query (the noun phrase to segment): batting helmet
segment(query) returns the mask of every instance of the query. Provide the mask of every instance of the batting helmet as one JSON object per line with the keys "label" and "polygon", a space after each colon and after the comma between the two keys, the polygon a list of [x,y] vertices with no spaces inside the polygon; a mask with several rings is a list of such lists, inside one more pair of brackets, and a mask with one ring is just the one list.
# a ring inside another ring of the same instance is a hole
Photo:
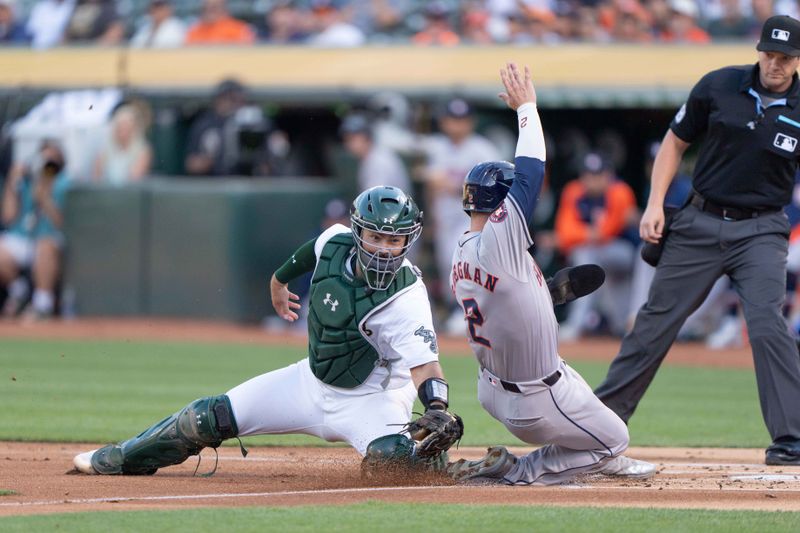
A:
{"label": "batting helmet", "polygon": [[[398,188],[389,186],[377,186],[364,191],[354,200],[351,212],[351,228],[358,250],[358,260],[368,286],[375,290],[386,290],[392,282],[410,248],[420,235],[422,227],[422,213],[411,198]],[[402,236],[406,237],[400,253],[396,255],[389,249],[370,247],[373,251],[367,250],[363,239],[363,229],[379,233]]]}
{"label": "batting helmet", "polygon": [[468,214],[472,212],[489,213],[495,211],[505,198],[513,182],[515,170],[515,165],[505,161],[493,161],[476,164],[464,178],[462,202],[464,211]]}

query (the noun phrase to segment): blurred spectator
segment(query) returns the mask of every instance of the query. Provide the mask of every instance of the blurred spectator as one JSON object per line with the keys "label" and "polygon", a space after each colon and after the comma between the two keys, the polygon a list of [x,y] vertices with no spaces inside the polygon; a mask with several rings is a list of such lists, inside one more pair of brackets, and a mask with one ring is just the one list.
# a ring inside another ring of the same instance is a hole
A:
{"label": "blurred spectator", "polygon": [[316,21],[317,33],[309,38],[307,42],[312,46],[325,47],[353,47],[363,45],[366,40],[364,33],[356,26],[347,21],[348,16],[334,0],[315,0],[312,2],[313,8],[313,16]]}
{"label": "blurred spectator", "polygon": [[368,100],[368,106],[375,117],[372,124],[373,138],[377,144],[404,156],[413,156],[419,153],[419,137],[411,128],[411,106],[407,97],[398,92],[390,91],[383,91],[375,94]]}
{"label": "blurred spectator", "polygon": [[301,12],[289,1],[283,1],[274,5],[265,15],[265,25],[259,33],[259,39],[274,44],[298,44],[304,42],[312,28],[311,18],[306,16]]}
{"label": "blurred spectator", "polygon": [[373,131],[369,120],[364,114],[353,114],[348,116],[343,120],[339,130],[343,139],[344,145],[348,152],[358,159],[359,163],[358,174],[358,189],[363,190],[380,185],[394,186],[411,194],[410,182],[405,167],[397,154],[385,147],[379,145],[374,142]]}
{"label": "blurred spectator", "polygon": [[613,40],[620,43],[649,43],[654,39],[645,13],[643,14],[641,11],[627,10],[618,12],[615,17],[614,24],[611,33]]}
{"label": "blurred spectator", "polygon": [[75,0],[39,0],[32,6],[26,25],[26,31],[31,38],[33,47],[39,49],[48,48],[60,45],[63,39],[64,32],[75,7]]}
{"label": "blurred spectator", "polygon": [[95,44],[107,46],[119,44],[124,36],[124,26],[118,14],[113,0],[77,0],[64,32],[64,44]]}
{"label": "blurred spectator", "polygon": [[352,23],[359,27],[372,41],[385,41],[389,39],[395,34],[402,31],[406,17],[415,0],[349,0],[347,8],[352,14]]}
{"label": "blurred spectator", "polygon": [[235,80],[225,80],[216,88],[213,100],[212,108],[199,115],[193,122],[190,128],[188,136],[187,156],[185,163],[186,170],[189,174],[198,175],[226,175],[231,170],[226,163],[228,153],[230,149],[226,142],[225,127],[227,122],[245,103],[245,88]]}
{"label": "blurred spectator", "polygon": [[150,172],[152,161],[152,150],[145,137],[143,119],[134,105],[121,105],[113,114],[111,120],[111,131],[103,146],[95,159],[93,180],[116,185],[121,185],[126,183],[140,181]]}
{"label": "blurred spectator", "polygon": [[760,37],[760,31],[765,21],[772,16],[776,14],[774,7],[774,0],[751,0],[752,14],[753,24],[751,28],[750,35],[751,37],[756,38]]}
{"label": "blurred spectator", "polygon": [[272,130],[271,125],[259,107],[247,103],[245,88],[238,81],[230,79],[222,82],[216,88],[211,109],[200,114],[194,121],[189,129],[185,167],[188,174],[206,176],[254,175],[259,176],[278,175],[282,172],[289,149],[288,140],[283,132]]}
{"label": "blurred spectator", "polygon": [[255,39],[255,34],[248,24],[234,18],[229,14],[225,0],[204,0],[200,20],[189,29],[186,38],[186,44],[191,45],[247,44],[253,43]]}
{"label": "blurred spectator", "polygon": [[15,316],[30,295],[26,279],[22,275],[24,270],[31,269],[34,291],[31,304],[25,314],[31,319],[46,318],[53,314],[55,300],[54,293],[60,273],[60,257],[64,242],[61,230],[63,221],[62,212],[68,181],[64,172],[65,162],[62,149],[54,141],[44,141],[35,157],[29,164],[17,164],[12,169],[5,185],[2,202],[2,222],[8,229],[0,235],[0,280],[7,288],[7,297],[2,311],[5,317]]}
{"label": "blurred spectator", "polygon": [[605,317],[612,334],[622,334],[626,326],[630,275],[633,264],[634,244],[623,236],[636,222],[636,202],[633,192],[627,184],[616,179],[608,160],[599,153],[591,152],[583,157],[582,170],[578,179],[567,184],[562,193],[556,217],[555,229],[559,247],[571,265],[594,263],[603,267],[607,273],[605,283],[598,291],[573,302],[570,306],[567,320],[561,327],[559,333],[564,340],[576,339],[585,332],[598,327],[600,315],[593,315],[593,311]]}
{"label": "blurred spectator", "polygon": [[448,18],[450,14],[446,6],[439,2],[434,1],[427,4],[425,8],[425,24],[423,28],[412,37],[412,43],[416,45],[435,46],[454,46],[460,44],[460,38],[456,32],[452,28]]}
{"label": "blurred spectator", "polygon": [[706,28],[713,41],[732,40],[741,40],[747,37],[751,32],[754,25],[752,19],[745,16],[741,9],[739,0],[721,0],[721,6],[722,12],[720,16],[709,21]]}
{"label": "blurred spectator", "polygon": [[699,10],[695,0],[670,0],[669,4],[671,9],[671,14],[666,31],[661,34],[659,38],[662,42],[679,43],[706,44],[711,41],[710,35],[697,25],[697,19],[699,15]]}
{"label": "blurred spectator", "polygon": [[464,324],[463,313],[452,300],[447,281],[451,267],[452,255],[459,237],[468,229],[469,219],[464,216],[462,205],[462,186],[464,177],[473,166],[481,162],[501,159],[497,149],[484,137],[476,133],[472,110],[465,100],[457,98],[448,102],[439,115],[438,122],[441,133],[424,140],[424,149],[428,156],[428,162],[424,177],[426,184],[425,194],[427,209],[431,216],[434,233],[434,250],[440,281],[444,281],[440,298],[446,299],[451,312],[446,329],[452,333],[463,333]]}
{"label": "blurred spectator", "polygon": [[463,37],[465,43],[474,44],[492,44],[493,38],[489,31],[488,24],[490,19],[488,11],[479,6],[470,6],[464,9],[462,17]]}
{"label": "blurred spectator", "polygon": [[186,36],[186,27],[183,21],[173,16],[173,8],[169,0],[151,0],[148,9],[148,15],[145,21],[131,39],[130,45],[135,48],[171,48],[183,46]]}
{"label": "blurred spectator", "polygon": [[610,42],[611,38],[607,30],[602,27],[596,10],[587,6],[581,6],[572,11],[568,12],[564,22],[564,33],[567,40],[582,42],[591,42],[595,43]]}
{"label": "blurred spectator", "polygon": [[508,18],[509,42],[515,44],[532,44],[536,43],[547,44],[555,44],[561,41],[561,38],[554,29],[556,18],[551,12],[542,10],[531,10],[526,13],[516,12],[510,14]]}
{"label": "blurred spectator", "polygon": [[20,45],[27,44],[29,39],[24,27],[17,19],[17,6],[15,0],[0,0],[0,45]]}
{"label": "blurred spectator", "polygon": [[650,18],[649,24],[651,28],[651,32],[655,39],[668,31],[672,12],[670,7],[669,0],[644,0],[643,4]]}

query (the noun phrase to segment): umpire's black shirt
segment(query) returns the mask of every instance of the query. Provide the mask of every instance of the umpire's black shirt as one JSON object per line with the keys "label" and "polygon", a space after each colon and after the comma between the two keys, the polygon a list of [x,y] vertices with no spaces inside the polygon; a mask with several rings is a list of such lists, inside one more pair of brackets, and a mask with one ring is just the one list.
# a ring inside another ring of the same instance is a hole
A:
{"label": "umpire's black shirt", "polygon": [[669,127],[683,141],[692,143],[705,134],[706,138],[700,151],[693,178],[694,189],[707,199],[719,205],[769,210],[780,209],[790,202],[800,150],[800,83],[795,72],[790,90],[780,95],[770,94],[760,86],[758,65],[732,66],[707,73],[693,88],[686,103],[680,108]]}

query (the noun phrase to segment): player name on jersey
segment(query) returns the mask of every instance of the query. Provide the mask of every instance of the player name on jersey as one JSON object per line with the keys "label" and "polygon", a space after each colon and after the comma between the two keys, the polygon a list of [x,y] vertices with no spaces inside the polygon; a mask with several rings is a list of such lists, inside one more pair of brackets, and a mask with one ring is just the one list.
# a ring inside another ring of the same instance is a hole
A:
{"label": "player name on jersey", "polygon": [[455,284],[460,280],[464,280],[471,281],[481,286],[490,292],[494,292],[499,278],[487,272],[482,272],[480,268],[472,268],[468,262],[460,261],[453,265],[451,288],[455,293]]}

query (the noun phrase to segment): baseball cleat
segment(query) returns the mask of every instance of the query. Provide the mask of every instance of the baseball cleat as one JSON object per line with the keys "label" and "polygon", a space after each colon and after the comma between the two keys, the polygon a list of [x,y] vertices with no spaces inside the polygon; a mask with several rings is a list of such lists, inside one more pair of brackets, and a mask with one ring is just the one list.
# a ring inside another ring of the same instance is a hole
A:
{"label": "baseball cleat", "polygon": [[641,479],[652,477],[656,471],[656,466],[648,462],[634,459],[621,455],[607,462],[599,472],[604,475],[622,477]]}
{"label": "baseball cleat", "polygon": [[605,271],[599,265],[591,264],[585,264],[573,267],[569,267],[562,269],[555,273],[553,277],[546,280],[548,288],[551,294],[551,298],[554,306],[563,305],[583,296],[590,294],[599,288],[603,283],[605,279]]}
{"label": "baseball cleat", "polygon": [[90,475],[97,475],[98,473],[94,468],[91,463],[91,459],[96,450],[86,452],[82,453],[75,456],[73,460],[73,464],[76,470],[82,473]]}
{"label": "baseball cleat", "polygon": [[517,464],[517,458],[503,446],[489,447],[487,453],[483,458],[473,461],[468,461],[464,459],[449,464],[446,471],[448,475],[456,481],[461,482],[471,480],[500,480]]}

